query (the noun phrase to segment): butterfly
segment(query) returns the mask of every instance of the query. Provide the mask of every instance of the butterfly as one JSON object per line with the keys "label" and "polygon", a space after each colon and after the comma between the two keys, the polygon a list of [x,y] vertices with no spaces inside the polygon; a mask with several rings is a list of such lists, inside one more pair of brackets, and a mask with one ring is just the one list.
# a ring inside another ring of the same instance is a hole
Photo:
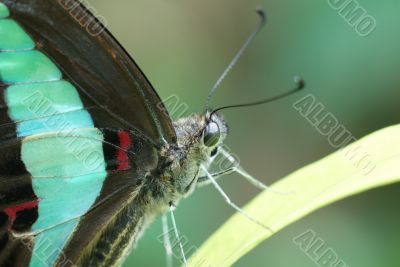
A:
{"label": "butterfly", "polygon": [[47,266],[120,266],[133,248],[144,229],[157,216],[170,210],[183,198],[189,195],[198,185],[210,181],[216,183],[207,169],[227,135],[227,123],[216,111],[189,116],[173,122],[153,87],[134,61],[113,36],[79,0],[0,0],[0,128],[0,262],[0,266],[36,267]]}
{"label": "butterfly", "polygon": [[74,264],[78,266],[110,266],[119,265],[135,242],[145,224],[158,214],[168,209],[171,202],[175,202],[192,191],[196,185],[200,163],[207,161],[211,153],[226,135],[226,126],[222,118],[216,116],[211,123],[202,116],[196,116],[173,123],[162,105],[159,97],[149,82],[134,62],[107,30],[94,35],[87,31],[87,23],[76,19],[85,17],[89,23],[96,23],[95,19],[79,1],[15,0],[1,2],[0,39],[0,83],[2,95],[0,177],[0,216],[1,221],[0,258],[1,266],[61,266]]}

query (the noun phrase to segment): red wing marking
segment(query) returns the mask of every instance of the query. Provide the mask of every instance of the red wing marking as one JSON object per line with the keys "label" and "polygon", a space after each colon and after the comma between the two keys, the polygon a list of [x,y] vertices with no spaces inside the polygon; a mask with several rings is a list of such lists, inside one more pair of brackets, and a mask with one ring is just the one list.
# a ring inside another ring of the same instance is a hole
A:
{"label": "red wing marking", "polygon": [[130,137],[128,133],[124,131],[119,131],[118,134],[120,144],[120,148],[118,149],[117,154],[116,156],[119,163],[117,169],[120,170],[126,170],[130,168],[129,159],[129,158],[126,151],[130,148],[132,142]]}
{"label": "red wing marking", "polygon": [[37,199],[35,200],[30,202],[26,202],[15,206],[6,208],[3,210],[5,214],[7,214],[9,221],[8,220],[9,229],[11,229],[17,217],[17,213],[21,211],[32,209],[37,207],[40,201],[41,200]]}

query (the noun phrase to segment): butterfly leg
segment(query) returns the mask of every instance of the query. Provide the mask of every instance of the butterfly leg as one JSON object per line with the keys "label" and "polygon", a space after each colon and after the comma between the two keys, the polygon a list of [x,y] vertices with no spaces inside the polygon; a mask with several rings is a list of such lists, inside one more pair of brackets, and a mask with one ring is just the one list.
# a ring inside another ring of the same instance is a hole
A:
{"label": "butterfly leg", "polygon": [[166,215],[165,214],[162,216],[162,220],[163,238],[163,242],[165,250],[166,256],[166,267],[171,267],[173,266],[172,261],[173,260],[172,255],[173,255],[171,241],[170,237],[170,233],[168,223],[168,219]]}
{"label": "butterfly leg", "polygon": [[232,172],[236,172],[244,178],[250,183],[254,186],[262,190],[268,190],[278,194],[285,195],[289,195],[295,193],[293,192],[283,192],[275,190],[255,178],[247,172],[241,167],[238,164],[235,160],[227,151],[220,147],[220,151],[224,157],[226,157],[231,163],[235,165],[235,167],[232,167]]}
{"label": "butterfly leg", "polygon": [[185,253],[183,246],[182,241],[180,237],[176,222],[174,214],[174,211],[176,207],[172,202],[170,205],[170,211],[171,219],[176,238],[178,241],[182,259],[185,267],[187,267],[188,266],[186,258]]}
{"label": "butterfly leg", "polygon": [[211,182],[219,192],[220,193],[227,203],[229,205],[236,210],[245,217],[251,221],[259,225],[268,231],[273,233],[274,231],[269,227],[265,225],[247,213],[233,202],[231,200],[228,196],[223,190],[213,177],[208,171],[207,168],[202,165],[201,167],[203,170],[207,175]]}
{"label": "butterfly leg", "polygon": [[[213,173],[211,174],[214,179],[217,179],[223,176],[230,174],[234,172],[236,172],[236,168],[234,167],[215,173]],[[207,174],[206,176],[202,176],[198,178],[198,185],[207,185],[212,183],[208,177]]]}
{"label": "butterfly leg", "polygon": [[[213,179],[217,179],[221,177],[235,172],[239,174],[256,187],[262,190],[269,190],[270,188],[266,185],[260,181],[253,177],[245,171],[239,166],[237,166],[237,163],[235,159],[226,151],[222,148],[218,149],[222,155],[230,161],[234,166],[225,170],[216,173],[212,173]],[[201,185],[207,185],[212,183],[208,177],[207,175],[198,178],[198,184]]]}

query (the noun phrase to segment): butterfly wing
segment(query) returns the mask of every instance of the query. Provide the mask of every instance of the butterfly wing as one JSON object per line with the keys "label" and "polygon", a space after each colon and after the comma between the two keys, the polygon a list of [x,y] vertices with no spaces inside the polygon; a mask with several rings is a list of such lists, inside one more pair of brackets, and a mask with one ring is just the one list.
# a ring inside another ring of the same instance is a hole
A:
{"label": "butterfly wing", "polygon": [[18,21],[28,32],[36,43],[39,50],[44,51],[51,58],[55,60],[65,76],[69,78],[78,88],[80,94],[87,106],[94,105],[106,111],[113,119],[128,128],[133,128],[138,130],[146,136],[156,142],[164,140],[171,143],[175,141],[175,133],[172,123],[157,94],[149,82],[130,56],[115,39],[81,3],[83,1],[71,0],[1,0],[7,5],[11,12],[11,17],[15,17]]}
{"label": "butterfly wing", "polygon": [[[58,263],[76,262],[81,256],[82,251],[93,245],[93,240],[112,223],[127,227],[138,227],[139,219],[128,222],[119,216],[121,212],[129,213],[128,204],[133,203],[146,173],[157,165],[157,148],[166,143],[175,143],[176,137],[171,121],[158,96],[138,67],[107,30],[102,28],[92,14],[76,0],[61,1],[47,0],[0,0],[0,85],[1,89],[0,116],[0,144],[2,153],[0,159],[0,266],[52,266]],[[103,30],[95,32],[96,26]]]}

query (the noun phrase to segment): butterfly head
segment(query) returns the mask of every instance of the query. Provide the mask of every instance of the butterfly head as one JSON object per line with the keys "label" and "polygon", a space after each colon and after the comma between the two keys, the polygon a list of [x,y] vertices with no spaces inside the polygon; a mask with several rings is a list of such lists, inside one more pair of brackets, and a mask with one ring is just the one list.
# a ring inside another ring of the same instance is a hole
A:
{"label": "butterfly head", "polygon": [[174,126],[177,134],[177,148],[171,151],[173,160],[171,171],[175,174],[173,176],[176,192],[180,195],[186,196],[194,190],[198,182],[198,178],[204,175],[201,170],[200,165],[209,166],[218,151],[218,149],[222,144],[228,133],[227,125],[224,119],[220,114],[214,113],[211,117],[210,114],[200,115],[196,114],[188,117],[182,118],[174,122]]}

